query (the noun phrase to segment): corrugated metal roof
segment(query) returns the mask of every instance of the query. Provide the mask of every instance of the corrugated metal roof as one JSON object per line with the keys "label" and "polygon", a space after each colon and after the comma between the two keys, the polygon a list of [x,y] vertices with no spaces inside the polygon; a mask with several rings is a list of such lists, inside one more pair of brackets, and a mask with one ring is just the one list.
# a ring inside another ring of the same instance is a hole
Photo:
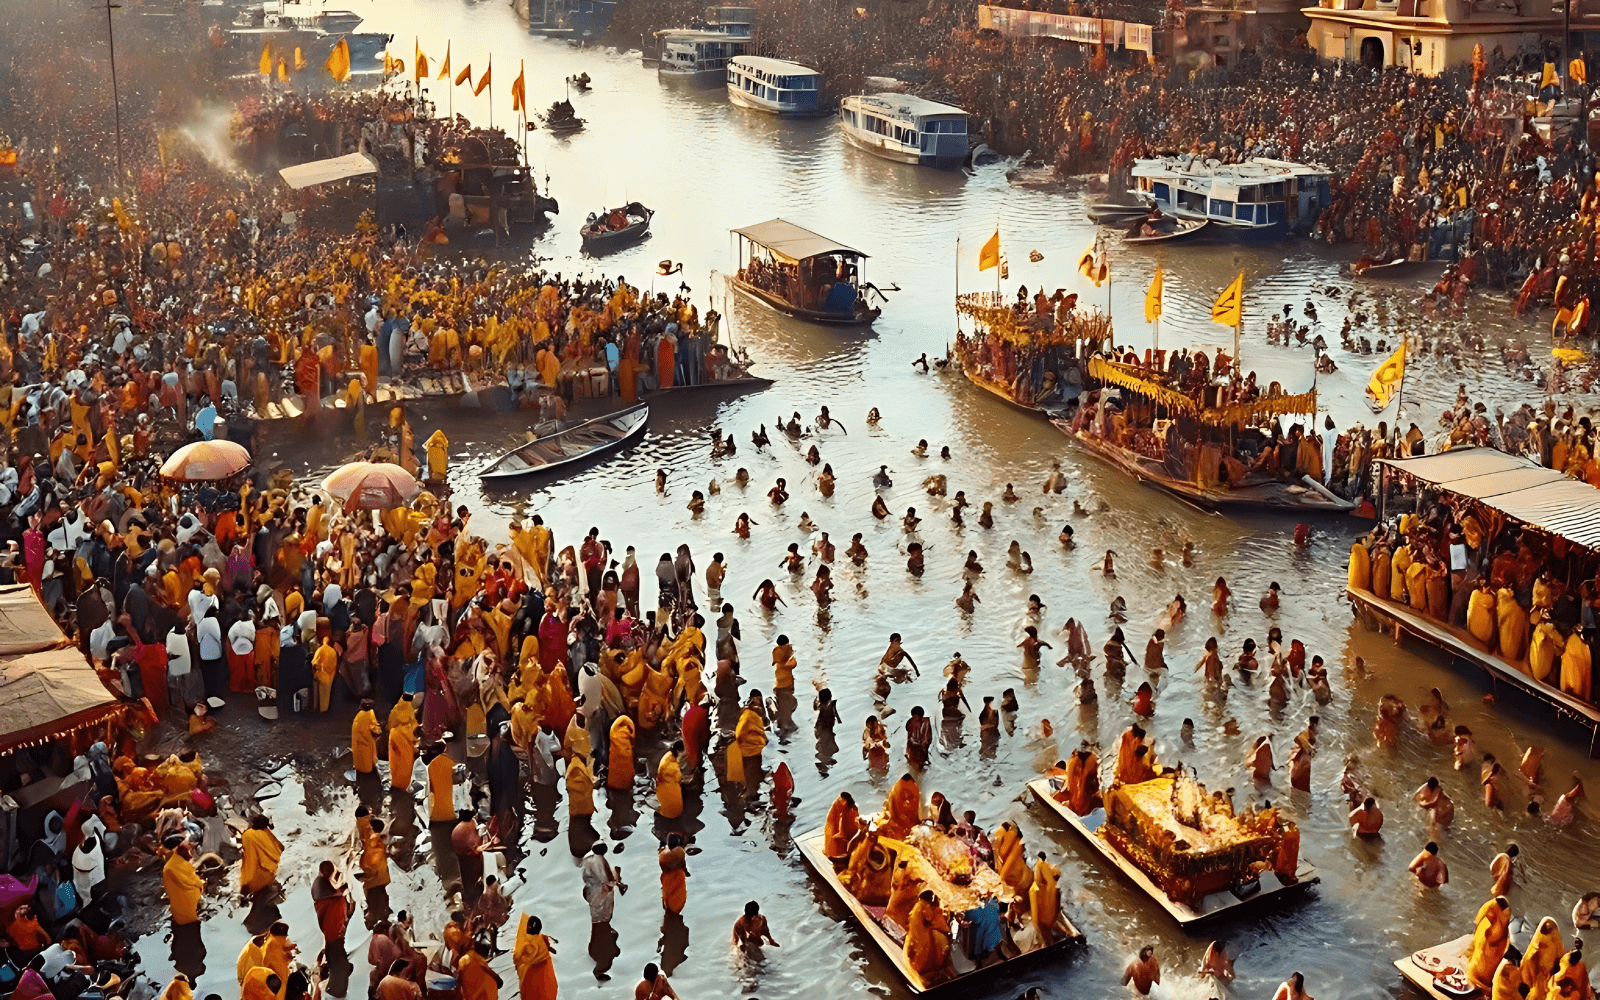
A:
{"label": "corrugated metal roof", "polygon": [[1383,459],[1379,463],[1410,475],[1437,488],[1474,499],[1525,524],[1562,537],[1585,548],[1600,549],[1600,489],[1541,466],[1525,457],[1486,448],[1455,450],[1421,458]]}
{"label": "corrugated metal roof", "polygon": [[299,189],[377,172],[377,163],[369,154],[360,151],[344,155],[283,168],[278,173],[292,188]]}
{"label": "corrugated metal roof", "polygon": [[733,231],[779,255],[795,260],[799,260],[836,252],[863,258],[869,255],[778,218],[763,223],[733,230]]}

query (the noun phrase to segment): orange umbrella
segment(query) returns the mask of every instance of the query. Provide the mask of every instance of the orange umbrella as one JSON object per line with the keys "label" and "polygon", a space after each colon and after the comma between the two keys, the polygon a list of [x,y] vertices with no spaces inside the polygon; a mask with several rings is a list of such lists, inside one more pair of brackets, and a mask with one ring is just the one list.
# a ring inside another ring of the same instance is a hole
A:
{"label": "orange umbrella", "polygon": [[405,505],[422,491],[422,485],[413,474],[395,464],[385,463],[352,462],[334,471],[323,482],[323,488],[342,502],[347,509],[366,510],[385,510]]}
{"label": "orange umbrella", "polygon": [[251,456],[243,446],[228,440],[202,440],[185,445],[173,453],[161,467],[160,476],[178,481],[197,482],[213,481],[226,479],[248,468],[251,463]]}

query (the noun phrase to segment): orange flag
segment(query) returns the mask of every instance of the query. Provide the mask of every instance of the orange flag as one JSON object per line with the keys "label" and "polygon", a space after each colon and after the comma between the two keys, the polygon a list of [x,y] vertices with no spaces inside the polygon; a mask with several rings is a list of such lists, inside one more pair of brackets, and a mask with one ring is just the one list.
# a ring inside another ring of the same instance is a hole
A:
{"label": "orange flag", "polygon": [[447,53],[442,65],[441,70],[437,78],[440,80],[446,80],[451,78],[451,66],[450,45],[447,41]]}
{"label": "orange flag", "polygon": [[492,70],[492,63],[484,72],[473,91],[474,96],[478,96],[490,85]]}
{"label": "orange flag", "polygon": [[271,77],[273,70],[273,62],[270,41],[264,42],[259,61],[259,71],[261,75]]}
{"label": "orange flag", "polygon": [[277,72],[279,81],[286,83],[289,81],[289,75],[287,63],[285,57],[279,57],[277,61]]}
{"label": "orange flag", "polygon": [[519,62],[519,75],[514,82],[511,88],[513,99],[513,112],[526,111],[525,80],[525,65]]}
{"label": "orange flag", "polygon": [[456,76],[454,80],[454,85],[459,86],[465,81],[470,87],[472,81],[472,70],[469,62]]}

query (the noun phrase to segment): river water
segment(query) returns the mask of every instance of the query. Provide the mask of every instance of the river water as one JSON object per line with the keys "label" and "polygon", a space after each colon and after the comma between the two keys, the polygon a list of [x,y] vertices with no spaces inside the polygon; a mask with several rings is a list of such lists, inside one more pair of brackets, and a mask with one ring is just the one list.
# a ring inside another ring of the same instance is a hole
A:
{"label": "river water", "polygon": [[[529,153],[563,208],[531,250],[562,272],[620,273],[648,288],[658,260],[683,261],[683,273],[653,287],[689,283],[704,312],[712,272],[734,266],[730,228],[780,216],[870,253],[865,275],[880,286],[900,285],[871,332],[844,332],[794,323],[748,301],[716,302],[772,387],[754,395],[658,403],[643,445],[557,482],[483,494],[473,470],[522,434],[523,417],[441,407],[412,411],[419,441],[441,425],[451,438],[454,499],[474,508],[473,529],[499,540],[512,513],[540,511],[564,547],[594,524],[618,551],[635,544],[646,576],[657,555],[688,541],[701,567],[719,550],[731,564],[724,592],[742,621],[744,677],[770,694],[769,648],[779,632],[794,640],[800,705],[782,705],[764,766],[788,761],[802,799],[792,833],[816,828],[840,790],[875,805],[902,767],[870,774],[856,748],[874,666],[890,632],[901,631],[923,674],[891,695],[895,752],[912,704],[936,710],[940,668],[957,649],[972,665],[969,700],[1015,687],[1022,708],[996,746],[980,746],[974,724],[943,730],[921,788],[941,791],[991,828],[1009,818],[1062,868],[1067,913],[1088,938],[1081,955],[977,986],[973,996],[1009,998],[1036,982],[1058,997],[1112,996],[1126,960],[1152,942],[1167,973],[1157,996],[1205,996],[1194,972],[1204,948],[1021,794],[1025,782],[1086,738],[1110,747],[1134,718],[1126,704],[1145,672],[1132,668],[1120,692],[1101,673],[1098,711],[1079,711],[1070,669],[1025,666],[1018,649],[1030,592],[1047,602],[1039,632],[1051,641],[1069,615],[1086,621],[1096,649],[1106,637],[1111,599],[1127,599],[1129,641],[1137,653],[1175,592],[1187,596],[1192,614],[1171,632],[1150,733],[1162,758],[1191,764],[1208,784],[1271,800],[1302,826],[1303,852],[1323,881],[1296,903],[1221,926],[1238,966],[1237,996],[1266,997],[1295,969],[1320,999],[1403,995],[1392,960],[1465,932],[1488,891],[1487,862],[1514,839],[1526,862],[1513,909],[1527,918],[1566,914],[1600,861],[1587,816],[1565,831],[1527,820],[1515,793],[1504,816],[1482,808],[1473,778],[1451,771],[1449,750],[1410,730],[1392,753],[1374,748],[1370,724],[1384,692],[1416,704],[1436,684],[1484,748],[1510,763],[1533,741],[1546,744],[1552,799],[1574,769],[1591,776],[1582,735],[1484,701],[1472,680],[1354,624],[1341,590],[1354,521],[1319,521],[1304,548],[1294,548],[1291,520],[1202,514],[1067,449],[1060,433],[948,374],[916,372],[917,355],[942,356],[952,335],[958,237],[961,288],[989,287],[994,275],[976,272],[976,249],[998,225],[1015,285],[1076,290],[1090,303],[1109,295],[1121,343],[1148,344],[1142,292],[1157,263],[1167,273],[1163,346],[1227,343],[1231,332],[1207,322],[1209,296],[1246,271],[1245,365],[1297,392],[1311,384],[1311,351],[1267,346],[1263,324],[1282,304],[1314,301],[1340,371],[1319,381],[1325,407],[1341,425],[1371,417],[1358,397],[1375,359],[1338,350],[1338,333],[1355,283],[1339,274],[1344,257],[1300,240],[1273,247],[1188,246],[1153,252],[1112,247],[1110,293],[1080,280],[1073,263],[1094,238],[1081,194],[1014,190],[998,166],[967,175],[901,167],[845,147],[832,120],[784,122],[729,106],[721,94],[662,85],[637,56],[531,37],[505,4],[398,0],[362,9],[368,30],[391,31],[408,59],[414,34],[437,61],[448,35],[455,67],[494,60],[496,122],[509,120],[509,85],[524,60],[534,109],[565,96],[564,77],[587,70],[595,91],[572,99],[589,129],[567,140],[534,132]],[[631,891],[617,902],[613,982],[598,980],[576,860],[593,837],[547,803],[523,825],[526,855],[510,878],[518,912],[537,913],[559,944],[556,965],[563,997],[623,997],[645,962],[660,961],[683,997],[906,995],[895,975],[770,820],[718,801],[713,785],[684,814],[695,851],[684,920],[663,922],[657,891],[650,792],[642,778],[631,797],[599,794],[594,826],[615,845]],[[455,861],[430,858],[411,806],[345,780],[348,707],[329,723],[275,727],[233,714],[213,756],[241,793],[275,769],[283,789],[265,804],[286,839],[284,911],[302,948],[316,950],[308,887],[318,859],[343,852],[357,800],[376,806],[417,850],[398,859],[391,899],[417,914],[419,937],[435,937],[446,916],[439,885]],[[1331,663],[1335,700],[1320,709],[1300,692],[1278,713],[1259,688],[1236,687],[1223,703],[1207,696],[1192,669],[1208,636],[1220,636],[1225,663],[1270,626],[1255,601],[1274,579],[1286,595],[1275,623]],[[1488,359],[1418,359],[1406,389],[1426,430],[1461,382],[1493,408],[1540,398],[1543,388],[1508,374],[1493,350]],[[842,547],[859,530],[871,554],[865,569],[836,564],[837,602],[823,614],[804,586],[776,568],[804,510]],[[1241,761],[1255,736],[1272,733],[1281,755],[1310,713],[1324,718],[1311,794],[1292,793],[1280,771],[1271,787],[1252,788]],[[1430,834],[1406,796],[1432,773],[1460,803],[1455,826],[1440,839],[1454,878],[1442,891],[1421,892],[1405,867]],[[584,215],[627,197],[655,207],[654,237],[597,265],[576,253]],[[1382,841],[1357,843],[1346,832],[1338,769],[1347,752],[1360,753],[1389,818]],[[1463,328],[1412,309],[1421,287],[1361,288],[1370,337],[1394,339],[1397,324],[1434,339]],[[244,910],[214,898],[197,993],[230,996]],[[872,473],[886,463],[893,474],[889,508],[922,512],[927,574],[907,576],[899,523],[871,519]],[[782,946],[753,967],[731,957],[727,932],[747,899],[759,899]],[[811,425],[824,404],[846,427],[756,452],[750,432],[796,410]],[[920,482],[937,472],[977,503],[995,500],[995,527],[952,526],[947,501],[925,495]],[[279,441],[271,458],[310,473],[342,459],[358,441]],[[140,943],[149,970],[162,980],[174,964],[199,972],[194,947],[157,929]],[[811,687],[824,682],[838,694],[844,718],[834,743],[814,736]],[[1492,340],[1529,335],[1492,299],[1474,305],[1469,322]],[[954,607],[967,549],[986,565],[974,614]],[[815,442],[840,479],[835,497],[823,500],[802,451]],[[1224,575],[1238,598],[1225,622],[1208,613],[1210,582]],[[777,578],[787,606],[768,616],[748,596],[764,577]],[[711,461],[706,431],[718,425],[741,444],[735,459]],[[355,993],[364,985],[366,933],[351,927]],[[1069,477],[1065,494],[1044,497],[1039,487],[1056,459]],[[1011,539],[1033,555],[1032,577],[1006,569]],[[697,517],[684,504],[714,478],[723,488]],[[458,88],[454,107],[487,122],[488,104]],[[910,455],[919,438],[951,448],[950,462]],[[780,511],[764,495],[781,475],[794,496]],[[741,510],[759,523],[747,542],[730,533]],[[1107,548],[1120,555],[1114,579],[1097,571]],[[1064,552],[1055,537],[1070,521],[1079,545]],[[651,773],[662,747],[652,740],[640,747]],[[1186,540],[1196,547],[1192,568],[1173,558]],[[1179,743],[1185,717],[1197,723],[1193,747]],[[511,991],[516,983],[508,955],[496,959]],[[750,470],[748,490],[731,483],[736,467]],[[665,496],[654,490],[655,470],[669,470]],[[1367,678],[1347,669],[1357,655],[1372,668]],[[1053,721],[1054,739],[1037,738],[1041,719]],[[884,417],[874,430],[863,417],[875,405]],[[998,502],[1008,482],[1023,500]]]}

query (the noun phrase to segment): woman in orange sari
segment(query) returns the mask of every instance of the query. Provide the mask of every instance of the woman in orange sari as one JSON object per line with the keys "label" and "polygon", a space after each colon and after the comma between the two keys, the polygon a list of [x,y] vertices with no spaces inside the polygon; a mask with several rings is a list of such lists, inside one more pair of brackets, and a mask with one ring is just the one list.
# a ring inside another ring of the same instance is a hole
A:
{"label": "woman in orange sari", "polygon": [[673,387],[676,345],[673,337],[664,331],[659,337],[657,349],[657,371],[660,388],[665,389]]}
{"label": "woman in orange sari", "polygon": [[518,973],[520,1000],[556,1000],[558,985],[552,961],[555,940],[542,934],[542,924],[537,916],[528,915],[519,931],[513,954],[514,963]]}

